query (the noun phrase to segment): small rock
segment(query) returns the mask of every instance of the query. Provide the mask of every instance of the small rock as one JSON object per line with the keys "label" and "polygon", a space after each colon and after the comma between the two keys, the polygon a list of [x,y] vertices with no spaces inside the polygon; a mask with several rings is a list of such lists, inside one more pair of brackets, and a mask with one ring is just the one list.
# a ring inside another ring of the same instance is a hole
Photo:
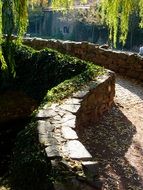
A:
{"label": "small rock", "polygon": [[49,146],[45,149],[45,150],[47,154],[48,158],[53,159],[58,158],[56,157],[61,157],[59,150],[59,146],[53,145]]}
{"label": "small rock", "polygon": [[61,118],[61,123],[63,123],[67,121],[72,119],[76,119],[76,116],[68,112],[66,112],[66,113],[62,119]]}
{"label": "small rock", "polygon": [[62,134],[65,139],[78,139],[78,137],[75,131],[69,127],[62,127]]}
{"label": "small rock", "polygon": [[45,118],[50,118],[56,116],[57,114],[54,110],[50,109],[40,109],[42,110],[38,110],[38,112],[36,116],[36,118],[42,118],[40,119]]}
{"label": "small rock", "polygon": [[86,160],[88,160],[92,158],[91,154],[87,151],[83,144],[76,140],[71,140],[67,142],[62,148],[65,155],[68,156],[73,159]]}
{"label": "small rock", "polygon": [[74,98],[71,98],[67,99],[64,103],[64,104],[71,105],[80,105],[80,102],[83,100],[75,98]]}
{"label": "small rock", "polygon": [[59,107],[62,109],[68,111],[72,113],[76,113],[80,107],[80,105],[71,105],[63,104]]}
{"label": "small rock", "polygon": [[72,119],[62,123],[60,124],[64,127],[68,127],[75,128],[76,126],[75,119],[74,118]]}
{"label": "small rock", "polygon": [[73,94],[73,98],[77,98],[81,99],[88,94],[89,91],[87,90],[83,91],[79,91]]}

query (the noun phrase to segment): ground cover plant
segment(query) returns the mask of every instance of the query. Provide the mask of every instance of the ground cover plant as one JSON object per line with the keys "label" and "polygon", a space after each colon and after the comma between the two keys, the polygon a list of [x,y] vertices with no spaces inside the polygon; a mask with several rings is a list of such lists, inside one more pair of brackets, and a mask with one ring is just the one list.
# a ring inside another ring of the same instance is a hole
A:
{"label": "ground cover plant", "polygon": [[[15,69],[16,75],[6,79],[1,78],[1,84],[0,88],[2,93],[8,91],[23,92],[31,99],[37,102],[38,105],[41,106],[45,103],[50,103],[60,101],[65,98],[69,96],[74,92],[80,89],[92,80],[96,80],[96,77],[105,73],[104,69],[98,66],[88,62],[66,55],[64,55],[54,50],[48,49],[44,49],[40,51],[37,51],[31,48],[21,45],[17,45],[14,43],[10,43],[13,54],[13,59],[15,63]],[[15,147],[13,151],[13,159],[11,163],[10,170],[10,181],[11,187],[15,190],[24,190],[28,189],[39,190],[46,190],[48,186],[52,190],[52,183],[54,179],[52,173],[51,165],[48,159],[45,154],[44,147],[38,143],[37,122],[33,114],[31,121],[26,126],[18,135],[16,139]],[[3,44],[3,50],[6,61],[7,58],[7,44]],[[0,110],[3,112],[6,110]]]}

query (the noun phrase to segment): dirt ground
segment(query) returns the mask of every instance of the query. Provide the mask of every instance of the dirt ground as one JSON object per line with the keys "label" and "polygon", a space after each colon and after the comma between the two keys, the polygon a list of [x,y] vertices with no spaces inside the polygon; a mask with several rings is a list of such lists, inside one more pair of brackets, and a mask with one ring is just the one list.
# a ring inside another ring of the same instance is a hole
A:
{"label": "dirt ground", "polygon": [[94,160],[98,162],[97,169],[97,174],[96,178],[102,182],[102,190],[143,190],[143,84],[133,80],[119,76],[117,76],[116,83],[116,92],[115,103],[112,109],[107,113],[103,117],[95,126],[89,126],[80,133],[80,140],[92,155]]}

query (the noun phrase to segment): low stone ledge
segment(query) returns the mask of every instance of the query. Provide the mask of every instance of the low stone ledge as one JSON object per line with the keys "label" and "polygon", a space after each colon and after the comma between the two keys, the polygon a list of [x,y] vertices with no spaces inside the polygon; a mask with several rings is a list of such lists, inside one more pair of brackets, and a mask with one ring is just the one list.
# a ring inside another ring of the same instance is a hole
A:
{"label": "low stone ledge", "polygon": [[101,66],[103,66],[107,69],[109,69],[119,73],[124,76],[126,76],[137,79],[143,81],[143,76],[142,78],[143,72],[143,57],[138,55],[137,53],[126,52],[120,51],[115,51],[111,49],[107,49],[106,46],[101,46],[87,42],[75,42],[71,41],[53,40],[54,39],[46,40],[38,38],[28,38],[24,39],[24,44],[25,44],[32,47],[36,49],[42,49],[47,47],[50,48],[55,49],[63,53],[70,54],[70,55],[75,56],[84,60],[90,61]]}
{"label": "low stone ledge", "polygon": [[[44,145],[47,156],[51,161],[53,169],[60,171],[61,173],[65,173],[65,167],[66,169],[66,177],[67,179],[69,174],[70,181],[67,180],[68,184],[73,185],[73,189],[77,187],[78,183],[78,189],[83,189],[82,184],[84,184],[86,189],[92,190],[97,187],[102,185],[90,176],[94,175],[94,171],[93,171],[97,164],[94,161],[91,154],[82,143],[79,138],[77,132],[82,127],[86,127],[87,125],[95,123],[104,113],[106,111],[111,107],[115,93],[115,73],[107,71],[105,75],[98,77],[96,81],[92,81],[86,86],[81,90],[74,93],[68,98],[62,101],[62,104],[59,103],[53,104],[49,107],[48,104],[43,106],[43,108],[39,110],[36,117],[38,126],[39,139],[40,143]],[[67,189],[67,185],[65,182],[60,184],[63,190],[64,184]],[[55,189],[59,190],[59,186],[55,182]],[[90,174],[87,178],[86,173]],[[63,166],[60,168],[61,164]]]}
{"label": "low stone ledge", "polygon": [[[52,146],[54,141],[56,146],[60,144],[61,148],[53,153],[54,154],[60,150],[65,150],[65,141],[67,145],[71,142],[76,141],[79,146],[80,151],[80,141],[78,144],[78,137],[76,133],[76,128],[85,127],[90,124],[96,123],[97,121],[103,114],[106,111],[111,107],[115,93],[115,74],[108,71],[105,75],[98,77],[96,81],[92,81],[85,87],[82,90],[72,94],[69,98],[64,100],[62,104],[55,104],[50,107],[46,106],[46,105],[41,109],[37,112],[36,118],[38,122],[39,141],[46,146],[44,147]],[[72,155],[71,150],[65,151],[59,155],[67,156],[73,158]],[[81,147],[83,155],[81,153],[80,160],[84,159],[84,155],[88,155],[86,149],[84,154],[83,147]],[[73,146],[73,152],[76,151],[76,146]],[[49,154],[49,156],[47,152],[49,158],[52,153]],[[77,159],[80,158],[78,154]],[[74,154],[74,160],[76,157]]]}
{"label": "low stone ledge", "polygon": [[[80,127],[85,127],[90,124],[96,123],[96,122],[103,114],[106,111],[111,107],[115,93],[115,74],[108,71],[105,75],[98,77],[96,81],[92,81],[86,86],[81,90],[73,94],[68,98],[63,101],[62,100],[62,104],[57,103],[53,104],[49,107],[45,105],[39,110],[36,117],[38,125],[39,141],[45,146],[45,150],[49,159],[53,162],[54,160],[60,164],[62,162],[68,161],[69,170],[72,171],[72,175],[74,174],[81,173],[82,165],[81,161],[85,161],[83,163],[84,166],[87,161],[88,165],[93,162],[92,156],[85,146],[81,143],[76,131],[78,128],[78,131]],[[86,188],[92,189],[94,183],[91,179],[87,179],[83,177],[84,181],[88,181]],[[80,169],[76,169],[76,173],[72,167],[72,163],[74,159],[75,166],[80,161],[81,165]],[[79,179],[75,179],[79,182],[77,183],[80,184]],[[82,170],[82,174],[84,177],[84,173]],[[75,189],[73,186],[73,190]],[[81,176],[78,177],[81,178]]]}

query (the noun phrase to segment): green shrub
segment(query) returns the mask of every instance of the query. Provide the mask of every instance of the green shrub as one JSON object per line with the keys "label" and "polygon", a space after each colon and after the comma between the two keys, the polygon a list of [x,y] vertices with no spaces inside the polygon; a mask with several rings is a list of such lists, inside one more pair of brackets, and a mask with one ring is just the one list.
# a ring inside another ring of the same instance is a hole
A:
{"label": "green shrub", "polygon": [[[87,66],[87,62],[81,60],[67,55],[64,55],[56,51],[47,48],[40,51],[36,51],[29,47],[22,45],[16,45],[12,42],[11,47],[13,52],[13,56],[15,63],[15,68],[16,76],[13,82],[17,88],[20,88],[30,95],[38,100],[42,100],[47,91],[48,90],[53,87],[65,80],[69,79],[86,70]],[[4,44],[3,43],[4,55],[7,56],[6,49],[6,45]]]}

